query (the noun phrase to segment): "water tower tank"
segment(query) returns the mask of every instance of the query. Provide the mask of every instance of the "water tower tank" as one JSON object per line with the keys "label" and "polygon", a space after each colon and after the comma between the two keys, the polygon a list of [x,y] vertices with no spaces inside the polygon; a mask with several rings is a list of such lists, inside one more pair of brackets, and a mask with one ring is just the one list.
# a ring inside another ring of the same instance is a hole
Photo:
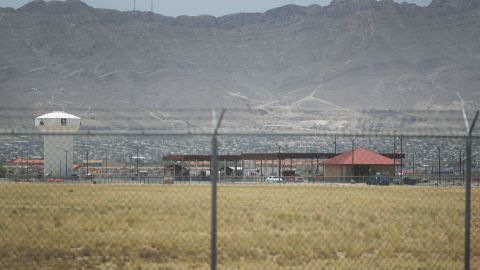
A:
{"label": "water tower tank", "polygon": [[[50,177],[67,177],[71,175],[73,171],[73,135],[64,134],[60,135],[44,135],[44,173]],[[52,133],[58,132],[65,133],[73,133],[79,130],[81,126],[80,118],[76,116],[63,112],[53,112],[37,117],[35,120],[35,125],[40,131]]]}

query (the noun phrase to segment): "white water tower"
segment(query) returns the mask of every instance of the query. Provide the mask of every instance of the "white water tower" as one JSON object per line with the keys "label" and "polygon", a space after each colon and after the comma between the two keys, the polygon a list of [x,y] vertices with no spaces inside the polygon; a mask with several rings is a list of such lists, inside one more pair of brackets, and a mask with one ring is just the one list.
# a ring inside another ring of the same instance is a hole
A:
{"label": "white water tower", "polygon": [[[71,175],[73,171],[73,135],[64,134],[60,135],[44,135],[44,174],[53,177],[67,177]],[[57,111],[40,116],[35,119],[35,126],[43,132],[56,133],[54,132],[69,133],[73,133],[79,130],[81,125],[80,118],[76,116],[63,112]]]}

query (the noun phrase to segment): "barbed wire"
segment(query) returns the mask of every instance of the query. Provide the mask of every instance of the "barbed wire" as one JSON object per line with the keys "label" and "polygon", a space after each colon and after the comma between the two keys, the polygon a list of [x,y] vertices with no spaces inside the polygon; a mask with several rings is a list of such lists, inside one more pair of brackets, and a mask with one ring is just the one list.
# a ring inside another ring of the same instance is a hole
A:
{"label": "barbed wire", "polygon": [[[390,137],[394,136],[411,137],[444,137],[461,138],[466,136],[463,116],[460,110],[446,109],[442,110],[420,109],[408,109],[404,110],[382,109],[361,110],[354,113],[342,110],[345,114],[335,114],[338,110],[328,111],[305,109],[292,109],[285,113],[269,113],[263,114],[263,109],[244,109],[233,108],[228,110],[219,133],[220,136],[345,136],[367,137],[371,136]],[[0,118],[3,128],[0,128],[0,135],[20,136],[25,135],[39,136],[44,135],[106,136],[210,136],[213,131],[210,122],[213,118],[211,109],[199,108],[179,108],[160,110],[150,112],[144,108],[123,108],[112,110],[105,108],[89,108],[89,113],[93,114],[82,119],[83,125],[78,132],[48,132],[36,130],[31,124],[37,111],[46,109],[40,108],[0,107]],[[480,136],[477,128],[473,133],[474,140]],[[305,115],[300,113],[309,113],[318,115]],[[100,116],[97,112],[106,112]],[[155,112],[162,115],[150,115]],[[183,115],[174,113],[187,113]],[[75,113],[74,109],[69,113]]]}
{"label": "barbed wire", "polygon": [[[457,132],[444,130],[432,129],[428,130],[424,129],[410,132],[394,132],[390,131],[380,132],[371,132],[365,131],[361,132],[335,131],[296,132],[295,131],[289,132],[276,131],[268,132],[250,131],[252,132],[224,132],[220,129],[218,136],[277,136],[281,137],[298,136],[327,136],[350,137],[413,137],[428,137],[451,138],[455,139],[464,138],[467,136],[464,132]],[[214,131],[175,131],[153,130],[144,129],[134,130],[82,130],[75,132],[44,132],[32,130],[10,129],[4,129],[0,131],[0,136],[63,136],[67,135],[72,136],[143,136],[151,137],[198,136],[211,136]],[[472,139],[480,139],[480,134],[473,134]]]}

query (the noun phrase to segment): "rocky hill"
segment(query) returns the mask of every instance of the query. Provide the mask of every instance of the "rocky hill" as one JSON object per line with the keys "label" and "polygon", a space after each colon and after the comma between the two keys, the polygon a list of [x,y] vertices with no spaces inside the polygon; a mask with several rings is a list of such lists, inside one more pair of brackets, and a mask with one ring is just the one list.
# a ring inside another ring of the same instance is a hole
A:
{"label": "rocky hill", "polygon": [[175,108],[279,108],[283,110],[308,109],[314,110],[382,108],[409,109],[456,106],[457,91],[467,100],[470,106],[479,106],[480,98],[480,6],[478,0],[434,0],[427,8],[405,3],[399,4],[389,0],[335,0],[326,7],[314,5],[308,7],[289,5],[270,10],[264,13],[240,13],[221,17],[205,16],[173,18],[147,12],[125,12],[93,8],[78,0],[56,1],[47,2],[36,0],[18,9],[0,8],[0,106],[22,108],[36,107],[47,110],[73,107],[87,110],[92,107],[121,110],[125,108],[154,108],[159,110]]}

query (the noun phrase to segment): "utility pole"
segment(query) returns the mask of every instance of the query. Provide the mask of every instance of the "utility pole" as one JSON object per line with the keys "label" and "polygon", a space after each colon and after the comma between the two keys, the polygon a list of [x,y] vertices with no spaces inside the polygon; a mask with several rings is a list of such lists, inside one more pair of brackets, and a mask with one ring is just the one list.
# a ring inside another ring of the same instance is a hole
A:
{"label": "utility pole", "polygon": [[153,12],[153,0],[151,0],[150,11],[152,14]]}
{"label": "utility pole", "polygon": [[396,177],[397,172],[396,167],[396,155],[395,157],[396,153],[396,137],[394,137],[393,140],[393,149],[394,159],[393,157],[394,165],[394,180]]}
{"label": "utility pole", "polygon": [[65,150],[65,177],[69,176],[68,175],[67,170],[68,165],[67,164],[67,158],[68,150]]}
{"label": "utility pole", "polygon": [[337,137],[335,134],[334,139],[334,154],[338,153],[337,152]]}
{"label": "utility pole", "polygon": [[87,177],[89,173],[89,153],[88,149],[86,155],[86,159],[87,165],[86,163],[87,169]]}
{"label": "utility pole", "polygon": [[105,172],[107,179],[108,177],[108,154],[106,150],[105,155]]}
{"label": "utility pole", "polygon": [[[66,149],[62,149],[65,153],[65,177],[68,177],[68,161],[67,163],[68,159],[67,161],[68,153],[69,151],[73,151],[73,148],[72,148],[65,150]],[[73,161],[72,159],[72,163],[73,165]]]}
{"label": "utility pole", "polygon": [[400,141],[401,153],[400,151],[401,156],[400,159],[401,157],[400,169],[401,181],[403,178],[403,137],[400,137]]}
{"label": "utility pole", "polygon": [[136,168],[137,180],[138,182],[140,178],[139,177],[139,147],[140,146],[136,145]]}
{"label": "utility pole", "polygon": [[413,165],[412,163],[413,169],[413,178],[415,178],[415,158],[416,152],[413,152]]}
{"label": "utility pole", "polygon": [[83,150],[81,153],[81,179],[82,181],[85,180],[84,162],[85,159],[84,152]]}
{"label": "utility pole", "polygon": [[131,181],[132,167],[131,163],[132,155],[132,154],[129,154],[129,176]]}
{"label": "utility pole", "polygon": [[438,154],[438,176],[439,186],[441,183],[441,151],[439,146],[437,146]]}
{"label": "utility pole", "polygon": [[352,177],[355,177],[355,168],[354,157],[355,151],[354,153],[355,149],[355,142],[356,138],[355,137],[351,139],[352,156],[351,163],[352,161]]}
{"label": "utility pole", "polygon": [[31,156],[27,155],[27,160],[26,161],[27,167],[26,176],[27,174],[27,179],[25,180],[29,181],[29,161],[30,157]]}
{"label": "utility pole", "polygon": [[431,177],[433,177],[434,171],[434,155],[432,152],[431,159]]}
{"label": "utility pole", "polygon": [[133,10],[135,13],[136,9],[136,0],[133,0]]}
{"label": "utility pole", "polygon": [[464,180],[462,176],[463,176],[462,169],[462,152],[460,149],[459,154],[459,177],[462,177],[462,183],[463,185],[463,180]]}
{"label": "utility pole", "polygon": [[281,170],[281,160],[280,156],[281,150],[281,146],[278,144],[275,145],[278,147],[278,175],[280,179],[282,177]]}
{"label": "utility pole", "polygon": [[[355,144],[355,139],[352,139],[351,141],[352,157],[352,162],[351,160],[352,166],[354,165],[354,152],[355,148],[354,150]],[[353,170],[353,166],[352,168]]]}

